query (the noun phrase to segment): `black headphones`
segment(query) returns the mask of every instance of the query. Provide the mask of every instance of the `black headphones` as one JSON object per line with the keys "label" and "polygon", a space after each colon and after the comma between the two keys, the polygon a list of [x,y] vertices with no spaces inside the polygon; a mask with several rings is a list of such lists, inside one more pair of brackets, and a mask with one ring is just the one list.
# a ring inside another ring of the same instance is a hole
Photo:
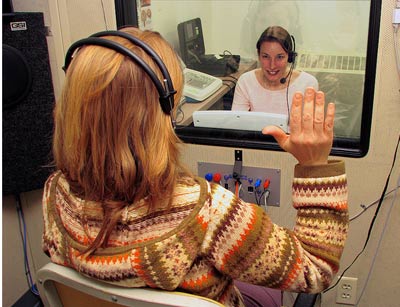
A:
{"label": "black headphones", "polygon": [[[96,45],[111,49],[128,57],[142,68],[152,80],[159,94],[159,101],[162,109],[165,114],[170,115],[174,105],[174,95],[176,91],[173,87],[172,81],[169,73],[164,63],[156,52],[147,44],[135,37],[124,32],[118,31],[103,31],[94,34],[87,38],[78,41],[71,45],[66,54],[63,70],[66,71],[73,57],[75,50],[84,45]],[[127,40],[143,49],[148,55],[150,55],[159,68],[163,76],[163,80],[158,79],[157,75],[145,61],[129,49],[113,41],[102,38],[99,36],[119,36],[127,39]]]}
{"label": "black headphones", "polygon": [[290,78],[293,71],[296,58],[297,54],[295,50],[295,41],[294,36],[290,35],[286,38],[285,43],[287,43],[287,47],[286,45],[288,52],[288,63],[291,63],[290,68],[288,74],[284,77],[280,79],[280,83],[282,84],[286,83],[286,81],[289,77],[289,81],[290,83]]}
{"label": "black headphones", "polygon": [[297,55],[296,48],[295,39],[293,35],[290,35],[290,40],[287,40],[289,46],[288,51],[288,62],[290,63],[294,63]]}
{"label": "black headphones", "polygon": [[293,35],[289,35],[290,39],[288,38],[285,40],[288,44],[288,63],[291,63],[290,68],[288,74],[284,77],[280,79],[280,84],[285,84],[287,79],[289,78],[288,85],[286,89],[286,98],[288,117],[288,123],[289,125],[290,117],[290,112],[288,94],[291,77],[294,67],[297,54],[296,50],[295,52],[296,47],[295,43],[295,39]]}

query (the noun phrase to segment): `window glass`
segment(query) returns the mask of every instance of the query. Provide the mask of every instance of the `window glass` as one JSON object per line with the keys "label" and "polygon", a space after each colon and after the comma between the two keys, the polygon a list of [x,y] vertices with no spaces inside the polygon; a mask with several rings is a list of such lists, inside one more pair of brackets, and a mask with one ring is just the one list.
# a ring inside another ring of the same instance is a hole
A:
{"label": "window glass", "polygon": [[[251,128],[251,123],[258,120],[251,116],[244,116],[228,129],[223,124],[221,129],[217,123],[212,127],[195,126],[192,115],[196,111],[230,110],[237,80],[243,71],[252,70],[259,66],[256,43],[261,33],[269,26],[278,25],[284,27],[294,38],[296,56],[293,68],[313,75],[318,81],[319,89],[326,93],[327,101],[336,102],[335,139],[332,154],[359,157],[364,156],[368,150],[372,109],[381,1],[377,0],[342,1],[338,0],[289,1],[275,0],[228,1],[222,0],[196,1],[185,1],[153,0],[144,6],[138,1],[138,12],[144,9],[151,10],[151,23],[139,23],[140,27],[159,31],[176,49],[188,68],[201,71],[218,77],[223,80],[221,88],[207,99],[197,97],[200,101],[187,97],[182,101],[177,114],[177,133],[186,142],[215,145],[280,150],[271,137],[262,135],[258,128]],[[186,23],[192,20],[200,20],[200,27],[192,24]],[[204,84],[213,82],[202,75]],[[198,86],[198,80],[194,80],[191,85]],[[194,61],[201,62],[203,66],[196,66]],[[214,117],[210,112],[209,119]],[[192,62],[188,63],[188,56]]]}

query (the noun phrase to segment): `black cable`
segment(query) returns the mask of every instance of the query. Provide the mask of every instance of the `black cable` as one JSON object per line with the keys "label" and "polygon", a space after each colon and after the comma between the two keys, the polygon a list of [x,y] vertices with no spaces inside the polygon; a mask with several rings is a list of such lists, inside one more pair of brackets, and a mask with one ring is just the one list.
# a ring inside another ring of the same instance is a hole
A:
{"label": "black cable", "polygon": [[332,286],[324,290],[323,293],[324,293],[334,288],[340,281],[344,275],[347,270],[354,264],[359,257],[364,251],[369,241],[376,218],[380,210],[382,204],[385,197],[388,186],[391,176],[396,160],[399,145],[400,141],[400,134],[396,145],[396,147],[391,168],[387,178],[386,181],[384,188],[379,199],[379,202],[372,219],[370,225],[364,245],[360,252],[357,255],[350,264],[342,273],[335,284]]}
{"label": "black cable", "polygon": [[258,188],[256,188],[254,192],[254,194],[257,206],[258,205],[260,205],[259,200],[257,197]]}
{"label": "black cable", "polygon": [[26,225],[22,208],[21,203],[20,195],[16,194],[15,196],[16,200],[16,207],[18,215],[18,219],[20,234],[22,239],[24,256],[24,266],[25,274],[29,288],[32,293],[37,296],[39,296],[39,293],[37,289],[35,284],[33,282],[30,270],[30,267],[28,258],[26,238],[27,238],[26,229]]}
{"label": "black cable", "polygon": [[[350,222],[354,220],[360,216],[373,206],[377,204],[377,202],[378,204],[380,199],[378,199],[367,205],[361,204],[360,206],[362,207],[362,211],[361,211],[354,216],[349,219]],[[385,198],[390,194],[394,192],[399,188],[397,187],[393,189],[385,194]]]}
{"label": "black cable", "polygon": [[225,78],[229,78],[227,77],[234,79],[237,83],[238,79],[238,78],[232,75],[228,75],[228,76],[223,77]]}
{"label": "black cable", "polygon": [[[179,104],[178,103],[176,114],[176,123],[179,124],[184,120],[185,116],[185,114],[182,108],[183,106],[186,102],[185,98],[184,100],[183,98]],[[179,116],[182,116],[182,118],[178,120]]]}
{"label": "black cable", "polygon": [[294,62],[292,62],[290,69],[288,78],[288,82],[286,90],[286,98],[287,106],[288,118],[287,123],[289,126],[290,118],[290,113],[289,102],[288,95],[290,83],[292,74],[294,67]]}
{"label": "black cable", "polygon": [[[231,90],[236,86],[236,82],[232,80],[223,80],[223,84],[229,88],[229,90]],[[224,82],[229,82],[233,85],[231,86]]]}
{"label": "black cable", "polygon": [[[222,82],[230,82],[236,86],[238,79],[239,78],[235,78],[237,77],[230,75],[226,75],[228,76],[224,76],[222,80],[224,81]],[[227,79],[230,78],[234,80]]]}
{"label": "black cable", "polygon": [[[287,123],[289,126],[290,122],[290,112],[289,103],[288,96],[289,86],[289,82],[286,90],[286,96],[287,108],[287,112],[288,116]],[[289,81],[290,83],[290,78]]]}

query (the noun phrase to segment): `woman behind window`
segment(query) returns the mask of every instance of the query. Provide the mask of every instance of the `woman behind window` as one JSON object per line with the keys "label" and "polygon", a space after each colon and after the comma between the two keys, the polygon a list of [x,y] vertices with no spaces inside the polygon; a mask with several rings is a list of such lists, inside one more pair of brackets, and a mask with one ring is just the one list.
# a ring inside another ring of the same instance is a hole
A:
{"label": "woman behind window", "polygon": [[247,72],[240,76],[236,86],[232,106],[232,110],[252,111],[265,112],[289,115],[291,102],[296,91],[304,92],[307,87],[311,87],[318,91],[318,82],[315,77],[305,72],[294,69],[296,59],[295,40],[285,29],[279,26],[270,26],[261,35],[256,44],[257,51],[260,67],[254,70]]}

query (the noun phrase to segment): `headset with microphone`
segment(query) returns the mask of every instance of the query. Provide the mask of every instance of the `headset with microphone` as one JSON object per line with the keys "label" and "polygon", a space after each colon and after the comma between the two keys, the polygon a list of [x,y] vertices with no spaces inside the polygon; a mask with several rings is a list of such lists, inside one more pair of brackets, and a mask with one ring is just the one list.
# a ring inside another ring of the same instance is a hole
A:
{"label": "headset with microphone", "polygon": [[[162,110],[166,115],[170,115],[173,126],[175,129],[175,122],[172,116],[171,112],[174,106],[174,95],[176,91],[173,86],[170,75],[164,63],[156,52],[147,44],[135,37],[127,33],[120,31],[103,31],[94,34],[87,38],[78,41],[71,45],[66,54],[63,70],[66,71],[72,60],[74,52],[79,48],[85,45],[95,45],[104,47],[115,51],[126,56],[139,65],[151,79],[155,86],[159,94],[159,100]],[[159,79],[154,71],[145,61],[132,51],[124,46],[114,41],[105,39],[104,36],[117,36],[122,37],[128,40],[133,44],[138,46],[146,52],[153,60],[157,65],[163,76],[162,80]]]}
{"label": "headset with microphone", "polygon": [[290,119],[290,115],[289,100],[288,95],[289,97],[289,88],[291,77],[294,67],[297,54],[296,50],[295,39],[293,35],[289,35],[289,36],[285,41],[287,42],[288,48],[287,46],[288,54],[288,63],[291,63],[290,68],[288,74],[284,77],[280,79],[280,84],[285,84],[288,78],[288,83],[286,89],[286,98],[287,110],[288,118],[287,122],[289,126]]}
{"label": "headset with microphone", "polygon": [[280,83],[283,84],[285,84],[287,79],[289,78],[289,82],[290,82],[290,78],[293,71],[296,58],[297,55],[296,50],[295,40],[294,36],[290,35],[290,39],[285,40],[288,44],[288,63],[292,63],[291,64],[288,74],[284,77],[280,79]]}

